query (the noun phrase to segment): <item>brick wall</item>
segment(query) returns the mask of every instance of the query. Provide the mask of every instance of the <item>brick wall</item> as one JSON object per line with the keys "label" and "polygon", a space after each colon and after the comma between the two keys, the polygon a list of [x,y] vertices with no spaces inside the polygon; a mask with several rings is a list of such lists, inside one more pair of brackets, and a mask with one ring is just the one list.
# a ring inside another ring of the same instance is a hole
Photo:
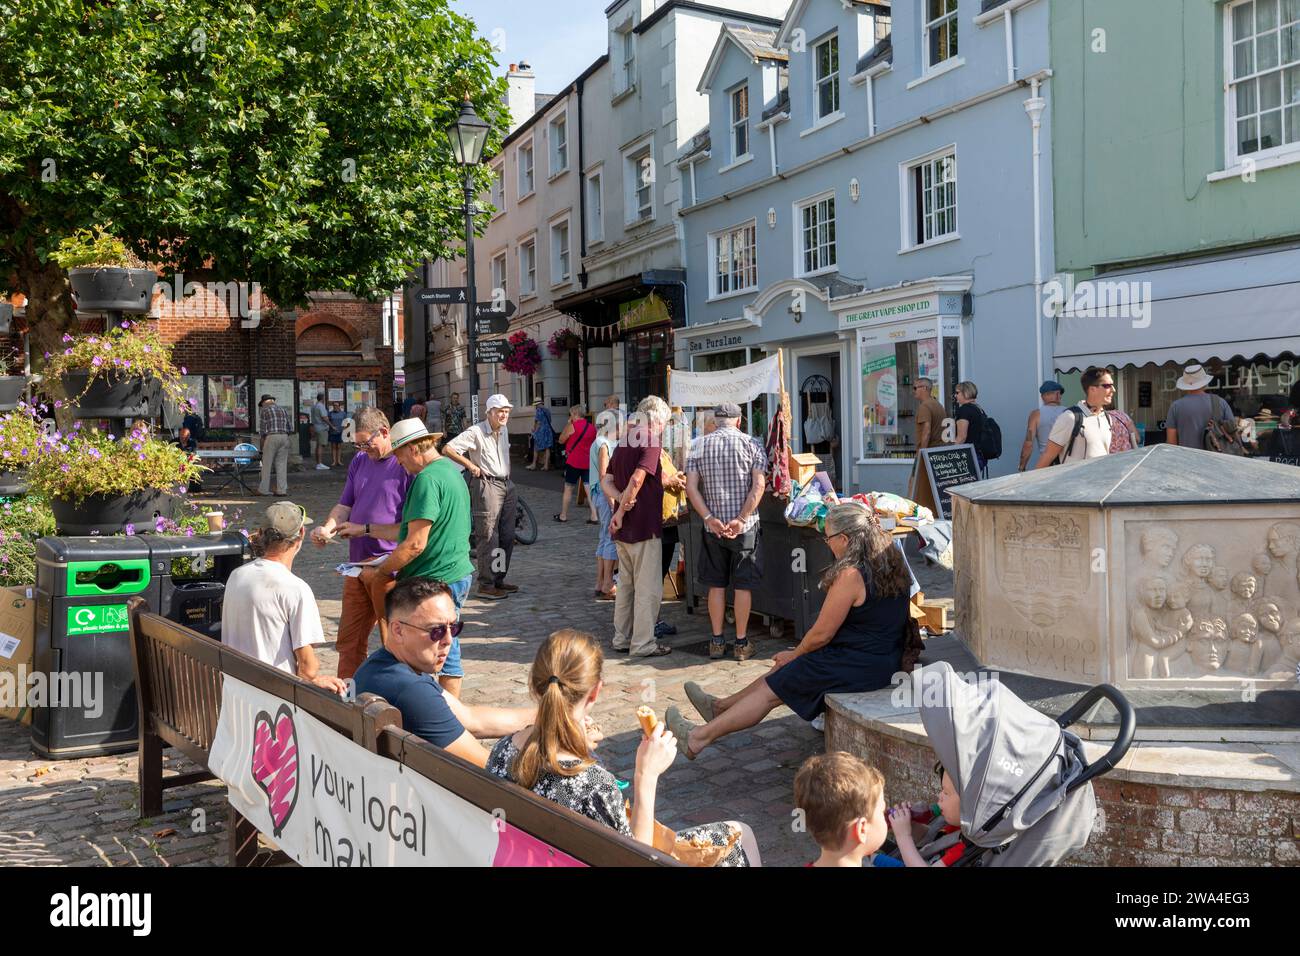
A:
{"label": "brick wall", "polygon": [[264,303],[263,317],[257,328],[243,330],[240,318],[229,314],[226,303],[213,294],[201,290],[181,300],[171,301],[159,298],[155,300],[158,327],[163,339],[172,345],[175,363],[186,368],[190,374],[219,374],[252,375],[256,378],[294,378],[295,369],[294,328],[292,322],[269,314],[269,303]]}
{"label": "brick wall", "polygon": [[377,406],[386,413],[391,410],[394,390],[394,348],[381,346],[383,302],[371,303],[337,294],[326,294],[313,297],[309,308],[299,313],[296,324],[297,377],[298,381],[324,381],[327,388],[344,388],[349,380],[367,380],[377,383]]}
{"label": "brick wall", "polygon": [[[1088,844],[1068,861],[1068,865],[1164,867],[1187,866],[1300,866],[1300,794],[1280,791],[1253,791],[1131,783],[1112,773],[1092,784],[1105,821],[1095,826]],[[937,758],[930,747],[886,735],[828,708],[826,722],[827,748],[853,753],[881,771],[885,780],[888,804],[934,798],[938,785],[932,769]]]}

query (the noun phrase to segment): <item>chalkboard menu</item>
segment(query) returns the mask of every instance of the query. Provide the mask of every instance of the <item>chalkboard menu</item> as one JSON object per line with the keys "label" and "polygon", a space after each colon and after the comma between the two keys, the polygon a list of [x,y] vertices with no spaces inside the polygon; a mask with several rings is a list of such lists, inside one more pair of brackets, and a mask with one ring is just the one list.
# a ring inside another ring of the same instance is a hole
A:
{"label": "chalkboard menu", "polygon": [[936,518],[952,520],[952,503],[949,489],[956,486],[981,480],[974,445],[963,444],[924,449],[920,453],[933,500],[937,503]]}

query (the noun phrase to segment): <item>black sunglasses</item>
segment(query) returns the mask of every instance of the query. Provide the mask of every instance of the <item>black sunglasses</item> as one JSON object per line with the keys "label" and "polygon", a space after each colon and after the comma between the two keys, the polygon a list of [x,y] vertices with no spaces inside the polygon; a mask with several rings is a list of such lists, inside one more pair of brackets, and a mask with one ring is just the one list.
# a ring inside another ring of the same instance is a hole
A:
{"label": "black sunglasses", "polygon": [[441,624],[428,628],[423,628],[398,619],[397,622],[422,633],[430,640],[436,643],[445,639],[448,634],[452,638],[458,637],[462,630],[463,623],[459,620],[451,624]]}

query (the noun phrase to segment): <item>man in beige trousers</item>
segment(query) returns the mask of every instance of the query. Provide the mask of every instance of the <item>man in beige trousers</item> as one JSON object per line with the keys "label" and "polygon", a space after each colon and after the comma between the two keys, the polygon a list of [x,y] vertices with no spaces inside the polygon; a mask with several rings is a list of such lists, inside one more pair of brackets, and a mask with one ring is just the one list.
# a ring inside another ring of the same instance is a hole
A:
{"label": "man in beige trousers", "polygon": [[613,650],[638,657],[661,656],[671,653],[671,646],[657,643],[654,632],[663,592],[662,548],[663,492],[661,465],[661,437],[670,416],[670,409],[662,399],[652,396],[643,400],[629,422],[626,436],[615,450],[601,485],[605,494],[614,501],[610,529],[618,554],[619,582],[615,604]]}

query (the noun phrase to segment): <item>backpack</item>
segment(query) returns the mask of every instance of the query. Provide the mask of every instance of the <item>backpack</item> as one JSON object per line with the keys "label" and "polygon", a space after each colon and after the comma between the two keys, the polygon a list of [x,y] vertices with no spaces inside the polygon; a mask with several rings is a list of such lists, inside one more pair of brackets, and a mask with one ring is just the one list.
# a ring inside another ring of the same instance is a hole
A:
{"label": "backpack", "polygon": [[1205,450],[1236,456],[1246,456],[1246,451],[1242,442],[1235,420],[1218,420],[1212,419],[1207,422],[1204,437]]}
{"label": "backpack", "polygon": [[976,406],[983,418],[979,441],[976,448],[984,462],[992,461],[1000,458],[1002,451],[1002,434],[999,424],[981,408],[977,404]]}
{"label": "backpack", "polygon": [[1106,412],[1111,424],[1111,441],[1108,452],[1113,454],[1129,450],[1138,447],[1139,443],[1137,428],[1127,414],[1118,410],[1112,410]]}

